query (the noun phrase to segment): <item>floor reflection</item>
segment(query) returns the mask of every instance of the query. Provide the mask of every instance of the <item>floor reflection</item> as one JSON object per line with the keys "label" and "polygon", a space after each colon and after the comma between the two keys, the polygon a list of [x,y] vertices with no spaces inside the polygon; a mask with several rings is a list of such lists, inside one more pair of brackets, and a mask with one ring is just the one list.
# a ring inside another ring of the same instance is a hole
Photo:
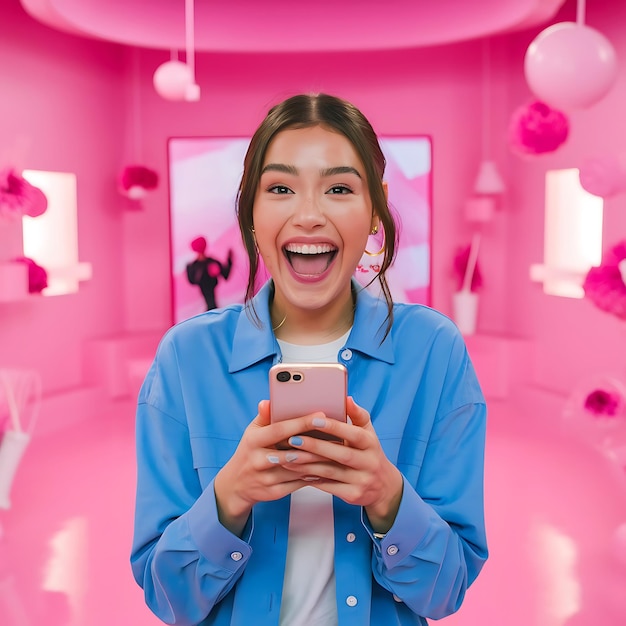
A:
{"label": "floor reflection", "polygon": [[[520,416],[508,405],[491,403],[486,466],[486,507],[491,556],[484,571],[470,591],[460,612],[439,622],[448,626],[559,626],[626,625],[626,529],[623,545],[616,548],[617,529],[626,522],[626,483],[609,462],[581,442],[520,434]],[[129,565],[135,471],[134,454],[134,406],[128,401],[87,418],[69,430],[44,436],[34,435],[17,472],[11,493],[11,509],[0,512],[0,622],[1,626],[157,626],[161,624],[144,605],[142,593],[132,578]]]}

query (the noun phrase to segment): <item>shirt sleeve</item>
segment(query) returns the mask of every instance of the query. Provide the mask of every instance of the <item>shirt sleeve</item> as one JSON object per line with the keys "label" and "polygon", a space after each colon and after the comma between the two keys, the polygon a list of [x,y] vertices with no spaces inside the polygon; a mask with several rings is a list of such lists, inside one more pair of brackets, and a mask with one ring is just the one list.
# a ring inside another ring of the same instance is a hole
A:
{"label": "shirt sleeve", "polygon": [[[241,575],[251,554],[250,544],[233,534],[219,522],[212,481],[203,492],[193,465],[188,429],[182,417],[182,401],[175,368],[168,369],[163,363],[165,348],[160,353],[147,376],[139,396],[136,432],[137,462],[137,484],[134,533],[131,555],[131,567],[136,581],[143,588],[147,605],[163,622],[184,625],[197,624],[206,618],[214,607],[232,588]],[[251,534],[251,522],[244,530],[244,537]]]}
{"label": "shirt sleeve", "polygon": [[488,556],[484,519],[484,457],[486,426],[486,405],[464,346],[457,345],[457,358],[452,354],[441,392],[442,415],[436,415],[416,486],[405,478],[402,499],[394,524],[383,539],[375,539],[364,512],[361,518],[373,541],[372,568],[376,581],[402,601],[415,613],[426,618],[439,619],[458,611],[468,587],[476,578]]}

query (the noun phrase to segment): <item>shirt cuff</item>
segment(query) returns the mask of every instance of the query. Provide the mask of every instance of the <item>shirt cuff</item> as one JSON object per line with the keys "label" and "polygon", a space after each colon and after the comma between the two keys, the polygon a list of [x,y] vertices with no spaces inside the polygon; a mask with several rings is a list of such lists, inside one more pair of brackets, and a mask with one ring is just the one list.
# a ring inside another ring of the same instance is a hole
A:
{"label": "shirt cuff", "polygon": [[207,487],[186,515],[191,537],[201,554],[209,561],[217,566],[234,573],[246,564],[252,553],[249,543],[253,530],[253,514],[251,513],[242,534],[243,539],[238,537],[220,523],[218,513],[213,480]]}

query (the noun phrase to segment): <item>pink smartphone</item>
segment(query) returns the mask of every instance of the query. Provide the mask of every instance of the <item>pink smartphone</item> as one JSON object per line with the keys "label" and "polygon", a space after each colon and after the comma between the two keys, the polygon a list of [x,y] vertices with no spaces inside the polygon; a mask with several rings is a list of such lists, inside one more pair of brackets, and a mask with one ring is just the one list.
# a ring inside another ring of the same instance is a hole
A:
{"label": "pink smartphone", "polygon": [[[347,372],[345,366],[339,363],[290,363],[288,364],[278,364],[271,367],[269,375],[270,401],[270,412],[272,422],[303,416],[320,410],[329,418],[346,422]],[[303,434],[320,438],[337,441],[337,438],[316,431]]]}

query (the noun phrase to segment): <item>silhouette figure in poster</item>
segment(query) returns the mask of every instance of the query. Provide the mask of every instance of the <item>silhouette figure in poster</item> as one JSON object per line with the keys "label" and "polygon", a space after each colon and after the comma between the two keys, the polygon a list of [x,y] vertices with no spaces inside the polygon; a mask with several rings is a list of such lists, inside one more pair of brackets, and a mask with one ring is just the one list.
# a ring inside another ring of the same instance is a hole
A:
{"label": "silhouette figure in poster", "polygon": [[186,266],[188,282],[194,285],[198,285],[206,303],[207,310],[211,310],[217,308],[215,293],[219,280],[223,279],[228,280],[231,271],[233,258],[232,250],[229,250],[226,263],[223,263],[216,259],[206,255],[207,242],[204,237],[198,237],[191,242],[191,248],[197,255],[196,259]]}

